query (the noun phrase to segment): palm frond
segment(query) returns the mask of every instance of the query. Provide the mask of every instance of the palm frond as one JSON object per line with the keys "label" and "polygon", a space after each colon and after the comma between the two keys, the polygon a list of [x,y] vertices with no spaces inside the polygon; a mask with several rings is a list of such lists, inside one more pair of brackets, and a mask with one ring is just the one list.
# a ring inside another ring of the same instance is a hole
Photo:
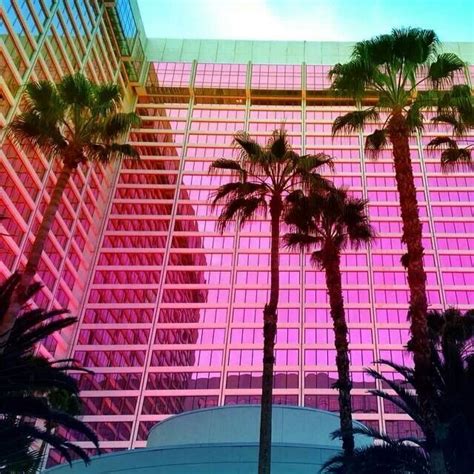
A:
{"label": "palm frond", "polygon": [[130,112],[128,113],[116,113],[108,116],[105,120],[103,126],[99,131],[100,135],[100,138],[106,142],[113,140],[124,139],[132,127],[138,127],[141,122],[140,117],[136,113]]}
{"label": "palm frond", "polygon": [[457,84],[447,91],[440,92],[437,106],[438,112],[438,116],[445,116],[447,120],[441,120],[452,125],[456,134],[461,135],[465,133],[469,129],[474,127],[474,99],[470,87],[465,84]]}
{"label": "palm frond", "polygon": [[340,133],[346,132],[347,133],[353,133],[362,130],[364,126],[367,122],[376,121],[379,119],[379,115],[375,107],[373,107],[363,110],[359,110],[350,112],[342,116],[337,117],[334,122],[332,126],[332,135],[334,136]]}
{"label": "palm frond", "polygon": [[438,136],[434,138],[427,144],[427,149],[432,151],[432,150],[448,148],[458,148],[458,144],[457,144],[456,140],[453,139],[447,136]]}
{"label": "palm frond", "polygon": [[352,248],[356,250],[360,249],[364,246],[370,246],[376,238],[377,234],[374,228],[370,224],[367,219],[367,222],[365,222],[351,226],[348,226],[348,230],[349,242]]}
{"label": "palm frond", "polygon": [[315,217],[311,211],[314,205],[309,199],[309,197],[301,189],[297,189],[287,194],[285,198],[284,220],[287,225],[298,230],[300,232],[308,233],[311,226],[311,220]]}
{"label": "palm frond", "polygon": [[442,150],[440,158],[443,171],[449,171],[457,168],[461,168],[465,167],[469,169],[473,166],[471,147],[459,147],[456,140],[447,136],[437,136],[430,141],[427,146],[427,150],[431,153],[437,150]]}
{"label": "palm frond", "polygon": [[265,166],[268,158],[261,146],[246,133],[244,132],[238,132],[234,137],[234,143],[237,148],[240,152],[240,161],[248,160],[252,165],[257,166]]}
{"label": "palm frond", "polygon": [[456,135],[460,135],[460,136],[465,134],[468,128],[466,124],[461,120],[457,114],[453,113],[445,112],[447,113],[441,113],[431,119],[435,123],[442,123],[451,125],[453,127],[453,131]]}
{"label": "palm frond", "polygon": [[226,183],[222,185],[211,195],[212,201],[212,208],[215,209],[217,205],[223,201],[226,202],[241,193],[239,191],[243,182],[237,181],[233,182]]}
{"label": "palm frond", "polygon": [[320,244],[321,238],[316,236],[310,235],[303,233],[298,233],[288,233],[284,235],[283,240],[286,247],[291,249],[308,250],[314,246]]}
{"label": "palm frond", "polygon": [[282,125],[280,129],[274,131],[269,141],[267,146],[271,154],[275,157],[277,161],[282,161],[285,157],[290,148],[288,140],[287,134]]}
{"label": "palm frond", "polygon": [[[14,341],[15,345],[12,349],[16,351],[24,350],[22,348],[30,347],[41,341],[46,337],[52,334],[68,327],[77,322],[77,317],[65,317],[54,320],[50,320],[57,315],[65,314],[61,311],[48,313],[39,310],[38,320],[32,328],[27,328],[23,331],[14,326],[11,332],[10,340]],[[39,319],[48,320],[44,325]],[[24,316],[19,320],[23,323]]]}
{"label": "palm frond", "polygon": [[415,395],[411,394],[410,392],[399,384],[393,384],[397,389],[397,397],[382,390],[370,389],[368,393],[388,401],[399,408],[401,412],[408,415],[416,422],[418,426],[424,426],[424,420],[421,415],[420,406]]}
{"label": "palm frond", "polygon": [[5,357],[6,362],[6,366],[1,369],[0,391],[4,393],[16,391],[20,393],[25,393],[32,391],[39,393],[49,392],[52,388],[64,390],[71,394],[75,394],[79,392],[75,379],[65,372],[68,370],[77,370],[82,368],[78,366],[70,364],[66,365],[40,363],[37,358],[32,356],[28,357],[17,357],[13,359],[14,354],[10,354]]}
{"label": "palm frond", "polygon": [[42,458],[41,453],[36,449],[32,448],[30,439],[37,433],[31,433],[31,430],[27,424],[11,418],[5,418],[0,421],[0,437],[3,441],[0,444],[0,465],[4,471],[13,474],[33,474],[37,472],[37,469]]}
{"label": "palm frond", "polygon": [[301,186],[305,192],[310,192],[315,194],[322,193],[326,192],[332,189],[333,183],[329,180],[318,173],[312,172],[308,173],[304,172],[300,174],[301,178]]}
{"label": "palm frond", "polygon": [[388,146],[387,133],[385,129],[377,129],[370,134],[366,136],[365,147],[365,151],[368,157],[376,158],[380,152]]}
{"label": "palm frond", "polygon": [[230,159],[221,158],[212,162],[209,168],[210,173],[214,170],[224,170],[235,171],[240,176],[242,181],[246,181],[248,174],[247,170],[244,169],[238,161]]}
{"label": "palm frond", "polygon": [[[65,359],[51,361],[36,354],[35,348],[38,341],[76,322],[76,318],[62,316],[65,311],[53,311],[47,312],[37,309],[19,315],[16,319],[9,338],[4,345],[0,365],[0,437],[7,436],[8,443],[2,442],[0,449],[0,464],[9,471],[10,462],[15,470],[18,465],[18,453],[29,459],[34,457],[33,441],[37,440],[45,442],[57,449],[65,458],[71,460],[71,452],[75,452],[87,462],[89,458],[87,453],[60,434],[39,428],[34,421],[39,420],[43,423],[78,432],[98,448],[98,439],[95,433],[85,424],[74,416],[77,412],[79,390],[76,379],[69,374],[69,370],[86,371],[73,360]],[[10,304],[10,299],[20,281],[20,275],[14,274],[4,284],[0,285],[0,318],[4,316]],[[26,291],[30,297],[33,290],[38,291],[40,285],[35,285]],[[68,396],[75,400],[73,404],[64,403]],[[60,393],[62,401],[57,399]]]}
{"label": "palm frond", "polygon": [[406,114],[406,122],[409,128],[410,132],[423,131],[424,127],[424,117],[420,107],[417,106],[417,104],[413,104],[409,108]]}
{"label": "palm frond", "polygon": [[220,203],[227,203],[236,198],[263,197],[267,189],[265,185],[261,183],[256,183],[247,181],[243,182],[238,181],[236,182],[230,182],[220,186],[213,195],[212,206],[214,208]]}
{"label": "palm frond", "polygon": [[71,75],[66,75],[57,86],[58,91],[62,101],[68,106],[82,108],[88,108],[92,105],[93,95],[93,85],[87,78],[87,77],[80,73],[76,73]]}
{"label": "palm frond", "polygon": [[336,94],[357,99],[362,99],[375,81],[376,73],[374,67],[363,58],[357,57],[353,57],[348,63],[342,64],[336,64],[329,72],[329,77],[332,81],[331,88]]}
{"label": "palm frond", "polygon": [[356,449],[351,457],[344,454],[338,454],[326,462],[322,467],[320,472],[327,474],[379,474],[383,472],[390,474],[410,473],[411,474],[427,474],[431,473],[429,460],[426,454],[416,446],[394,442],[387,444],[374,445],[363,448]]}
{"label": "palm frond", "polygon": [[42,81],[38,82],[30,82],[25,87],[26,107],[23,112],[31,112],[41,117],[44,122],[55,123],[63,119],[65,112],[65,105],[62,100],[54,83],[47,81]]}
{"label": "palm frond", "polygon": [[[391,437],[383,433],[379,430],[373,427],[367,425],[361,424],[353,425],[352,431],[356,435],[360,435],[366,438],[384,442],[389,443],[393,441]],[[331,439],[335,440],[342,437],[342,432],[339,428],[331,433]]]}
{"label": "palm frond", "polygon": [[393,53],[394,57],[399,63],[418,66],[423,64],[432,59],[438,50],[439,44],[439,40],[436,34],[433,30],[428,30],[410,27],[408,28],[393,28],[390,36],[393,38]]}
{"label": "palm frond", "polygon": [[402,376],[405,382],[411,385],[413,385],[415,373],[413,368],[404,366],[396,363],[390,360],[384,359],[379,359],[376,363],[386,365],[391,368]]}
{"label": "palm frond", "polygon": [[430,66],[428,73],[428,78],[435,88],[448,84],[452,84],[454,77],[454,72],[463,71],[467,64],[459,58],[455,53],[441,53]]}
{"label": "palm frond", "polygon": [[312,264],[313,265],[317,268],[322,268],[323,266],[324,261],[325,257],[325,254],[323,250],[316,250],[311,253],[311,255],[310,260]]}
{"label": "palm frond", "polygon": [[103,84],[95,85],[93,90],[94,100],[92,109],[94,114],[105,116],[112,112],[117,112],[120,108],[122,101],[122,97],[119,86],[116,84],[108,83],[110,84]]}
{"label": "palm frond", "polygon": [[473,165],[471,149],[466,147],[467,148],[448,148],[442,151],[441,156],[441,163],[442,169],[446,172],[455,169],[472,169]]}
{"label": "palm frond", "polygon": [[267,207],[267,203],[263,197],[251,197],[249,198],[241,197],[228,202],[224,207],[224,208],[219,216],[217,224],[217,228],[220,233],[223,233],[231,221],[235,220],[240,228],[259,211],[263,214],[266,213]]}
{"label": "palm frond", "polygon": [[48,120],[43,120],[43,116],[37,112],[28,110],[13,119],[8,128],[12,140],[20,146],[29,141],[53,155],[58,155],[66,148],[67,142],[63,136],[56,122]]}
{"label": "palm frond", "polygon": [[133,145],[126,143],[112,143],[108,144],[90,143],[85,147],[85,154],[89,160],[106,164],[114,160],[127,159],[131,159],[136,160],[140,158],[139,152]]}
{"label": "palm frond", "polygon": [[357,59],[368,65],[370,64],[379,66],[393,61],[393,46],[394,40],[392,36],[387,34],[383,34],[368,40],[364,40],[359,42],[354,45],[352,56],[352,60]]}

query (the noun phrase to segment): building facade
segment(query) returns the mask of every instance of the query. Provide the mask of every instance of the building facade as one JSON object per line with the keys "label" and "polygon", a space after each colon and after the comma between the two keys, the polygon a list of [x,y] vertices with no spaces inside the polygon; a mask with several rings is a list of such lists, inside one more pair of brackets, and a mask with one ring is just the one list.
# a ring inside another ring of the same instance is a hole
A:
{"label": "building facade", "polygon": [[[81,317],[76,331],[56,336],[40,348],[47,355],[69,354],[95,372],[93,376],[78,375],[84,402],[84,419],[97,431],[105,452],[145,446],[150,427],[171,415],[194,409],[223,405],[259,403],[261,382],[262,310],[269,292],[269,223],[262,217],[239,229],[231,228],[221,235],[215,228],[219,209],[211,210],[211,193],[230,176],[209,174],[209,164],[218,157],[234,158],[233,133],[244,130],[264,144],[273,130],[283,125],[296,152],[306,154],[324,151],[335,158],[335,172],[326,175],[370,202],[368,211],[379,236],[371,249],[347,250],[343,258],[343,288],[350,333],[354,417],[397,436],[413,432],[414,426],[395,407],[365,393],[378,385],[363,372],[365,367],[378,367],[374,361],[383,358],[410,364],[404,347],[408,338],[406,275],[400,261],[403,252],[398,200],[390,149],[375,162],[363,154],[364,133],[330,137],[333,119],[355,107],[329,94],[329,66],[347,60],[351,44],[336,43],[146,40],[134,2],[10,0],[2,3],[2,100],[0,117],[4,126],[21,107],[21,83],[34,79],[57,80],[62,74],[80,69],[95,81],[118,80],[127,96],[126,107],[135,109],[142,119],[141,128],[131,131],[129,139],[140,149],[141,161],[120,163],[109,168],[83,167],[71,182],[45,252],[39,276],[46,285],[36,303],[48,308],[66,306]],[[308,255],[281,249],[281,288],[275,374],[274,403],[337,410],[335,353],[324,275],[311,266]],[[428,298],[432,309],[456,306],[464,310],[474,305],[474,252],[470,243],[474,235],[473,172],[467,169],[443,174],[437,156],[426,154],[426,143],[441,130],[429,124],[423,133],[409,139],[423,225]],[[23,265],[58,169],[38,149],[20,148],[3,135],[1,162],[2,241],[0,271],[5,276]],[[474,64],[473,44],[445,44],[445,48]],[[455,81],[472,84],[468,70]],[[59,461],[52,452],[51,462]]]}
{"label": "building facade", "polygon": [[[146,448],[122,451],[94,457],[87,467],[81,459],[70,465],[62,464],[42,472],[46,474],[102,474],[111,472],[119,474],[189,474],[237,474],[258,472],[260,405],[247,405],[231,405],[188,411],[171,417],[155,426],[149,433]],[[340,453],[340,440],[331,438],[331,433],[340,426],[339,416],[331,412],[287,405],[277,405],[273,407],[272,440],[272,474],[314,474],[333,456]],[[355,448],[361,448],[371,443],[371,439],[359,434],[355,434]]]}
{"label": "building facade", "polygon": [[[30,249],[61,165],[51,161],[39,149],[28,146],[19,147],[4,132],[4,127],[21,109],[22,85],[30,81],[48,80],[57,82],[65,75],[81,70],[94,82],[118,82],[126,96],[125,108],[133,107],[135,99],[132,89],[134,84],[138,84],[144,67],[144,44],[145,40],[135,2],[117,1],[114,6],[93,0],[5,0],[0,3],[0,207],[0,215],[4,216],[0,250],[0,274],[5,277],[26,263],[25,253]],[[34,301],[43,307],[51,308],[66,307],[77,314],[90,268],[90,262],[96,240],[100,234],[106,205],[116,167],[80,166],[64,196],[37,273],[44,286]],[[68,353],[70,334],[57,334],[46,341],[40,350],[47,356]]]}

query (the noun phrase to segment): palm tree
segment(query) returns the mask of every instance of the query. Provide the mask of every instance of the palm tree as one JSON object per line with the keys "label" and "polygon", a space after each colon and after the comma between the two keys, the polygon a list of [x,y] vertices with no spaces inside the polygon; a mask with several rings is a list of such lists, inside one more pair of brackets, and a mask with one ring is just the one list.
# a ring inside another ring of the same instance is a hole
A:
{"label": "palm tree", "polygon": [[294,152],[288,142],[286,132],[282,129],[274,131],[266,146],[261,146],[245,133],[237,133],[233,139],[240,152],[238,159],[218,159],[211,164],[211,170],[226,170],[231,172],[236,179],[219,187],[214,196],[213,205],[224,204],[218,220],[219,229],[222,233],[231,221],[236,221],[240,227],[258,215],[266,216],[270,213],[271,227],[271,274],[270,297],[263,310],[264,334],[264,343],[259,460],[259,474],[269,474],[271,463],[271,424],[273,383],[274,347],[277,328],[277,310],[279,298],[279,261],[280,229],[283,214],[289,198],[296,189],[327,189],[330,183],[316,171],[322,166],[331,164],[331,158],[324,154],[301,156]]}
{"label": "palm tree", "polygon": [[[335,65],[330,72],[333,90],[361,102],[369,95],[376,105],[361,110],[357,110],[337,118],[333,125],[333,134],[346,130],[351,131],[361,130],[367,122],[377,120],[381,109],[388,114],[383,127],[366,136],[365,149],[370,153],[376,153],[391,143],[393,152],[395,175],[399,194],[403,228],[402,241],[407,245],[407,252],[402,259],[402,263],[407,269],[410,298],[409,316],[416,375],[420,379],[417,385],[425,416],[431,425],[430,437],[436,438],[436,427],[437,421],[432,402],[434,396],[430,379],[430,349],[426,318],[427,311],[426,276],[423,264],[422,225],[420,220],[409,147],[409,136],[423,127],[423,108],[437,104],[438,94],[432,91],[417,91],[420,84],[426,83],[435,89],[452,82],[455,72],[463,70],[466,64],[453,53],[439,53],[439,40],[433,31],[414,28],[392,30],[391,34],[382,35],[369,40],[356,43],[349,63]],[[438,457],[439,473],[443,472],[442,453],[438,450],[436,456],[433,452],[432,457]]]}
{"label": "palm tree", "polygon": [[[457,309],[449,309],[444,312],[429,312],[428,319],[432,366],[432,379],[435,389],[434,407],[440,420],[441,442],[445,462],[444,470],[451,474],[471,474],[474,470],[474,430],[474,408],[472,402],[472,394],[474,390],[474,355],[472,351],[474,340],[474,310],[468,311],[463,315]],[[351,458],[342,453],[329,460],[321,470],[326,473],[339,474],[376,474],[382,470],[388,474],[410,473],[415,474],[429,474],[435,471],[432,455],[433,450],[429,434],[431,427],[427,425],[419,399],[414,394],[412,389],[417,387],[416,369],[405,367],[389,361],[378,361],[392,368],[401,378],[398,382],[374,370],[366,371],[393,391],[394,395],[383,390],[370,390],[371,393],[392,403],[416,422],[423,434],[423,438],[409,437],[396,440],[373,429],[367,428],[355,428],[354,432],[372,437],[380,443],[355,450]]]}
{"label": "palm tree", "polygon": [[[428,150],[434,150],[441,149],[441,163],[444,169],[448,169],[466,165],[472,166],[472,158],[471,153],[474,142],[463,137],[474,128],[474,99],[469,85],[454,85],[452,89],[443,93],[439,98],[437,108],[439,113],[431,120],[436,123],[443,123],[452,126],[453,136],[443,135],[438,136],[431,140],[428,145]],[[459,146],[460,142],[464,146]]]}
{"label": "palm tree", "polygon": [[339,391],[339,403],[340,421],[344,451],[349,457],[354,451],[354,441],[352,430],[351,384],[349,365],[348,329],[345,317],[340,265],[341,254],[347,246],[359,247],[370,243],[375,234],[368,220],[366,209],[367,201],[349,196],[345,189],[339,188],[325,194],[312,193],[307,196],[300,192],[292,195],[285,221],[297,231],[285,235],[285,241],[290,248],[299,248],[303,250],[313,250],[311,258],[313,263],[324,270],[329,297],[330,309],[335,335],[336,363],[338,374],[338,379],[335,385]]}
{"label": "palm tree", "polygon": [[23,295],[35,276],[46,241],[65,189],[71,176],[80,165],[88,161],[106,163],[114,159],[129,158],[138,158],[138,153],[134,147],[123,142],[131,126],[137,125],[140,121],[135,113],[120,113],[122,98],[118,84],[97,85],[89,81],[83,74],[66,75],[57,85],[47,81],[28,83],[25,89],[26,102],[22,113],[13,120],[9,126],[10,136],[19,144],[28,141],[38,146],[53,159],[58,159],[63,165],[43,216],[42,221],[27,260],[20,284],[16,288],[9,310],[0,325],[0,354],[3,349],[2,344],[8,337],[16,316],[25,300]]}
{"label": "palm tree", "polygon": [[[82,434],[98,448],[98,438],[88,426],[73,416],[78,413],[65,405],[63,400],[66,395],[69,400],[78,400],[79,390],[75,379],[66,372],[72,370],[85,370],[69,359],[51,361],[34,353],[37,343],[56,332],[68,327],[76,322],[76,318],[64,315],[65,311],[61,310],[45,312],[42,308],[25,312],[16,318],[9,338],[0,357],[0,436],[2,440],[0,444],[0,465],[2,471],[23,473],[28,472],[35,472],[44,450],[33,448],[37,442],[46,443],[57,449],[67,461],[71,462],[73,453],[88,463],[89,457],[83,449],[65,438],[62,434],[53,431],[52,426],[58,426]],[[11,298],[21,278],[18,274],[14,274],[0,286],[0,319],[5,315],[9,307]],[[39,285],[35,284],[27,290],[28,298],[39,290]],[[58,393],[62,394],[61,400],[58,399]]]}

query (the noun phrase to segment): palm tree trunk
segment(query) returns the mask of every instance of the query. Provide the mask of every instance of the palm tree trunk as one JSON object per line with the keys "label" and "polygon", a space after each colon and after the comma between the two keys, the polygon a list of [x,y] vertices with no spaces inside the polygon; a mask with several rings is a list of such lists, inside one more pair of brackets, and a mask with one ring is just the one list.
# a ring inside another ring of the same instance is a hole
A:
{"label": "palm tree trunk", "polygon": [[387,127],[390,140],[393,146],[394,163],[397,186],[400,198],[401,215],[403,224],[403,230],[402,241],[407,245],[407,253],[403,261],[407,269],[407,273],[410,296],[409,316],[410,322],[411,338],[409,346],[414,358],[417,392],[425,419],[427,441],[429,445],[433,446],[432,457],[432,472],[436,474],[442,474],[446,473],[442,451],[437,447],[436,430],[438,419],[434,406],[434,395],[431,380],[431,358],[426,316],[428,307],[426,291],[426,274],[424,270],[423,261],[424,250],[422,242],[422,225],[420,221],[412,166],[409,145],[409,131],[405,118],[401,112],[395,112],[389,122]]}
{"label": "palm tree trunk", "polygon": [[354,441],[352,420],[351,391],[352,385],[350,377],[350,372],[348,334],[348,329],[345,317],[340,268],[340,255],[335,249],[325,259],[324,265],[327,289],[329,294],[330,310],[335,335],[336,363],[338,374],[338,380],[336,385],[339,392],[339,403],[340,425],[342,436],[342,440],[344,453],[348,456],[352,456],[354,451]]}
{"label": "palm tree trunk", "polygon": [[21,280],[13,294],[9,308],[0,324],[0,354],[3,353],[3,348],[5,343],[8,339],[16,317],[20,311],[23,304],[26,302],[25,295],[28,288],[32,283],[38,268],[41,257],[49,232],[53,224],[55,216],[65,189],[71,175],[75,168],[66,162],[63,166],[55,186],[49,203],[46,208],[43,218],[31,249],[25,269],[22,273]]}
{"label": "palm tree trunk", "polygon": [[270,299],[263,312],[264,326],[264,349],[261,406],[259,457],[258,474],[270,474],[271,470],[271,448],[272,426],[272,406],[273,384],[273,374],[275,358],[274,353],[274,349],[277,327],[277,311],[279,296],[279,257],[280,235],[280,221],[282,210],[282,203],[281,196],[278,195],[273,197],[270,203],[271,225],[271,276]]}

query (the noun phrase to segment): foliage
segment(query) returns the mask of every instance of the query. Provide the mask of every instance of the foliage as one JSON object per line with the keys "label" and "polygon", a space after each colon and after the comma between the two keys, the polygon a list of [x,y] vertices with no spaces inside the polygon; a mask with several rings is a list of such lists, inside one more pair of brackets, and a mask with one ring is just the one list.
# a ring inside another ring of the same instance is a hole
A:
{"label": "foliage", "polygon": [[[455,85],[451,94],[442,93],[439,89],[453,84],[455,73],[463,70],[466,65],[456,54],[440,52],[439,41],[434,31],[415,28],[392,29],[391,34],[380,35],[372,39],[356,43],[350,61],[344,64],[336,64],[329,72],[332,82],[332,89],[339,95],[352,97],[360,102],[369,95],[376,97],[376,105],[352,112],[337,118],[333,125],[333,134],[362,130],[366,125],[376,122],[380,111],[388,114],[384,126],[367,136],[365,146],[369,154],[376,154],[387,145],[385,138],[386,127],[394,113],[403,113],[410,131],[422,130],[424,126],[423,110],[431,107],[442,106],[443,110],[450,109],[456,105],[465,105],[465,96],[457,94]],[[430,90],[419,90],[425,83]],[[461,116],[466,117],[466,107],[463,107]]]}
{"label": "foliage", "polygon": [[301,156],[294,152],[288,142],[286,132],[282,129],[275,130],[265,146],[260,145],[244,133],[237,134],[234,139],[239,155],[237,159],[220,159],[213,162],[210,169],[214,171],[223,170],[231,173],[235,180],[222,185],[217,189],[213,199],[213,206],[222,205],[218,221],[218,228],[222,233],[231,221],[236,221],[241,228],[245,223],[259,215],[265,217],[270,213],[271,243],[271,257],[270,262],[271,276],[270,295],[263,312],[263,332],[264,336],[262,390],[260,419],[259,474],[269,474],[271,469],[271,453],[273,373],[275,359],[274,350],[277,328],[277,314],[279,295],[279,262],[280,228],[284,211],[292,196],[301,189],[319,191],[329,189],[330,183],[317,172],[324,165],[331,165],[331,158],[323,154]]}
{"label": "foliage", "polygon": [[318,192],[307,195],[300,191],[292,194],[285,218],[286,223],[297,231],[284,235],[288,247],[312,251],[312,261],[316,266],[324,268],[329,296],[330,310],[335,335],[336,361],[338,380],[334,386],[339,390],[339,412],[344,454],[349,457],[354,449],[351,394],[352,385],[350,375],[348,329],[345,315],[340,266],[340,254],[349,245],[356,248],[362,245],[370,244],[375,234],[368,220],[366,209],[367,201],[351,197],[345,189],[336,188],[324,193]]}
{"label": "foliage", "polygon": [[[2,440],[0,444],[0,465],[5,471],[22,473],[33,472],[38,463],[41,452],[37,447],[39,442],[45,442],[59,451],[67,461],[71,462],[73,453],[88,463],[89,457],[83,449],[66,439],[64,435],[52,431],[51,427],[56,426],[82,434],[98,448],[98,438],[86,424],[74,417],[79,413],[79,390],[74,378],[66,372],[70,370],[84,370],[72,359],[63,359],[51,361],[35,353],[36,345],[45,338],[76,323],[76,318],[66,315],[64,311],[45,311],[41,309],[25,310],[16,320],[0,359],[0,436]],[[13,293],[21,278],[15,273],[0,286],[0,319],[4,317]],[[37,292],[40,286],[36,285],[29,290],[28,297]]]}
{"label": "foliage", "polygon": [[239,154],[238,159],[218,159],[211,164],[211,170],[215,172],[221,170],[230,172],[236,180],[220,186],[213,197],[213,206],[224,205],[219,217],[219,230],[222,231],[234,220],[241,226],[258,215],[265,216],[270,207],[272,197],[279,196],[288,199],[294,189],[324,189],[329,186],[329,182],[319,174],[318,170],[325,165],[332,167],[332,158],[325,154],[307,155],[300,156],[293,151],[288,141],[286,132],[282,129],[274,131],[266,146],[262,146],[251,138],[245,133],[238,133],[234,138]]}
{"label": "foliage", "polygon": [[[466,166],[472,168],[472,148],[474,145],[471,140],[464,138],[474,127],[474,99],[470,87],[466,85],[455,85],[452,89],[443,93],[439,98],[437,106],[437,115],[431,120],[435,123],[444,123],[452,128],[453,136],[441,135],[436,137],[429,142],[428,147],[428,151],[441,150],[441,162],[443,169],[448,170],[454,168]],[[465,146],[459,146],[462,142]]]}
{"label": "foliage", "polygon": [[340,253],[349,245],[355,248],[369,244],[375,237],[375,233],[369,222],[366,210],[367,200],[351,197],[346,189],[338,188],[325,193],[311,193],[307,195],[300,191],[294,192],[289,198],[290,203],[285,218],[286,223],[299,231],[285,234],[285,240],[287,245],[292,248],[298,248],[309,250],[317,249],[312,252],[312,260],[315,265],[324,268],[328,267],[325,263],[327,258],[332,258],[332,251]]}
{"label": "foliage", "polygon": [[25,90],[25,105],[21,114],[16,117],[9,126],[11,139],[21,143],[26,140],[42,148],[49,156],[66,161],[74,168],[79,164],[88,161],[98,161],[105,163],[118,158],[138,158],[138,153],[132,146],[122,143],[131,127],[140,124],[137,114],[119,112],[123,100],[118,84],[94,84],[80,73],[65,76],[58,84],[45,81],[27,83]]}
{"label": "foliage", "polygon": [[9,338],[13,323],[22,305],[26,300],[22,298],[27,288],[31,285],[38,268],[45,245],[69,179],[80,164],[97,161],[105,164],[114,159],[131,158],[138,158],[138,152],[134,147],[123,142],[131,127],[140,124],[137,114],[119,112],[121,106],[122,98],[119,86],[115,84],[94,84],[81,73],[65,76],[57,85],[49,81],[31,82],[25,86],[24,103],[21,114],[14,118],[8,127],[9,137],[20,146],[25,142],[38,146],[48,156],[62,161],[62,167],[44,212],[32,246],[27,257],[27,262],[22,274],[22,278],[11,299],[9,308],[0,325],[0,355],[4,342]]}
{"label": "foliage", "polygon": [[[449,309],[443,313],[434,311],[428,315],[428,321],[431,345],[432,379],[435,386],[435,409],[440,420],[438,437],[444,453],[447,472],[454,474],[471,474],[474,469],[474,459],[471,455],[474,451],[474,408],[472,402],[472,394],[474,390],[474,355],[473,351],[474,333],[474,309],[462,315],[457,309]],[[366,371],[389,389],[393,390],[394,394],[385,390],[369,390],[369,392],[390,402],[412,418],[420,428],[424,436],[419,439],[413,437],[395,440],[372,429],[364,428],[355,431],[371,437],[380,442],[368,447],[357,449],[351,460],[342,454],[336,456],[327,462],[322,471],[327,473],[370,474],[382,471],[388,474],[410,473],[417,474],[427,474],[431,472],[430,454],[431,450],[428,439],[428,430],[426,426],[419,401],[413,391],[417,383],[414,368],[402,366],[391,361],[382,360],[378,362],[391,368],[400,377],[398,381],[382,373],[371,369]],[[340,432],[333,435],[340,436]]]}

